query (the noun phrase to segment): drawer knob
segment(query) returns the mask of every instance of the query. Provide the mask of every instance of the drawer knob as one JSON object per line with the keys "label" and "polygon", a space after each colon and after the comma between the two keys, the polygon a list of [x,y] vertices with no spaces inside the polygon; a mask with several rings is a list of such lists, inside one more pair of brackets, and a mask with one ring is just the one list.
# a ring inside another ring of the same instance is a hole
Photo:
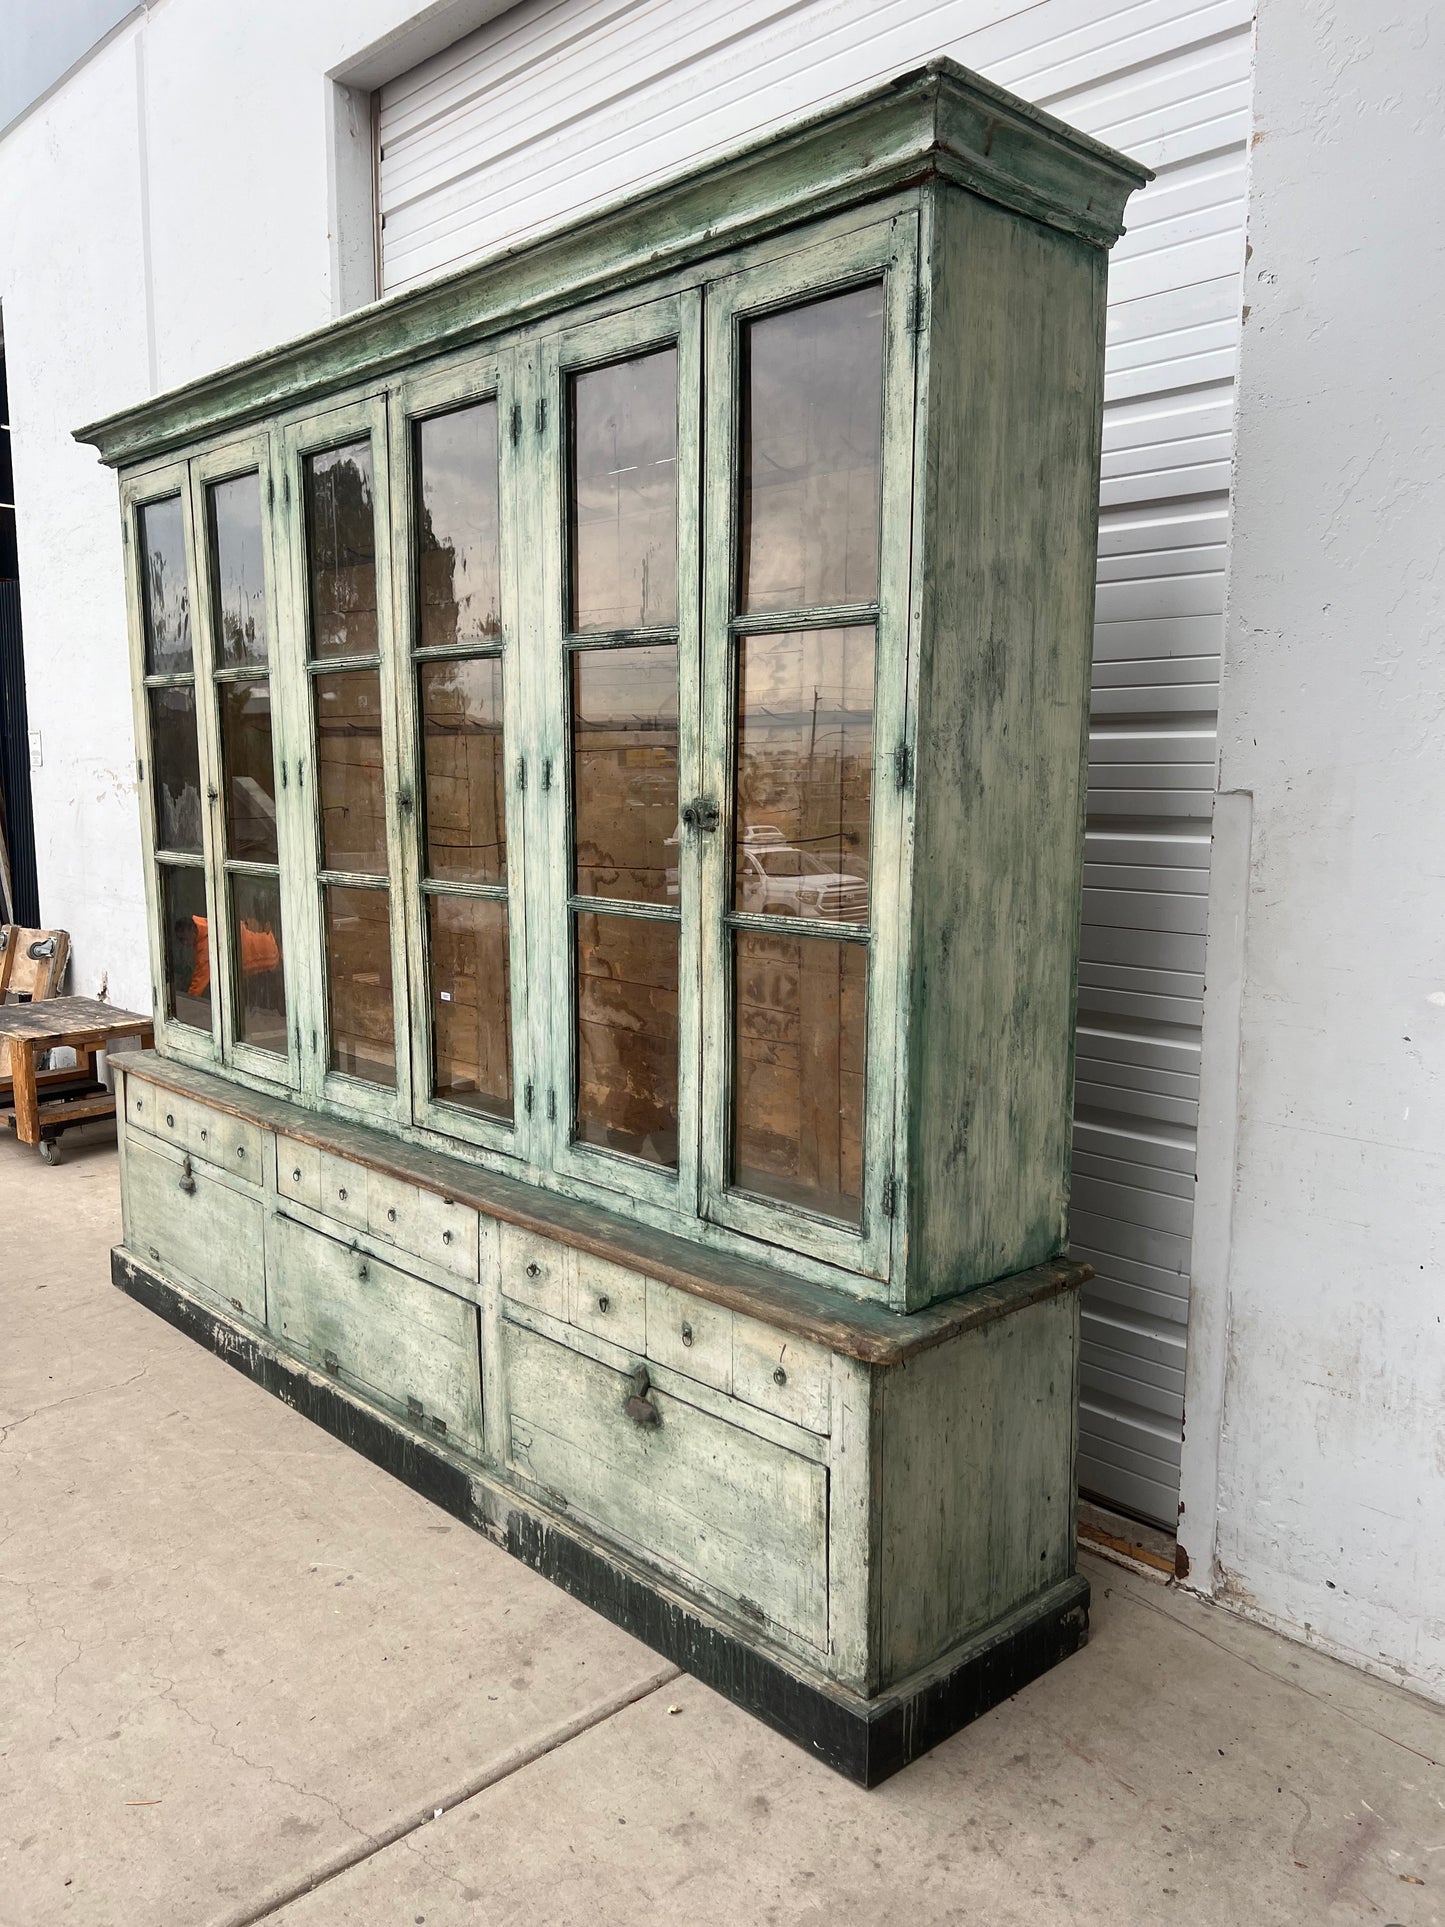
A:
{"label": "drawer knob", "polygon": [[451,1230],[445,1230],[442,1235],[442,1243],[449,1247],[453,1240],[453,1234]]}
{"label": "drawer knob", "polygon": [[780,1365],[773,1371],[773,1380],[776,1385],[780,1387],[785,1386],[787,1382],[787,1374],[784,1368]]}
{"label": "drawer knob", "polygon": [[189,1154],[184,1157],[178,1184],[181,1191],[188,1195],[194,1195],[197,1188]]}
{"label": "drawer knob", "polygon": [[166,1124],[168,1128],[174,1128],[175,1121],[173,1113],[167,1113],[166,1118]]}
{"label": "drawer knob", "polygon": [[600,1294],[597,1299],[597,1306],[600,1313],[605,1314],[609,1312],[610,1308],[610,1297],[606,1294]]}
{"label": "drawer knob", "polygon": [[631,1374],[631,1391],[624,1403],[623,1412],[635,1423],[647,1429],[661,1424],[661,1414],[649,1395],[651,1390],[649,1371],[645,1365],[638,1365]]}
{"label": "drawer knob", "polygon": [[694,1335],[693,1330],[689,1322],[684,1321],[681,1326],[680,1336],[683,1347],[691,1347],[694,1341]]}
{"label": "drawer knob", "polygon": [[202,1128],[199,1134],[202,1142],[206,1142],[208,1135],[206,1128]]}
{"label": "drawer knob", "polygon": [[395,1224],[397,1215],[395,1207],[387,1209],[387,1221]]}
{"label": "drawer knob", "polygon": [[338,1190],[338,1199],[343,1202],[347,1200],[348,1194],[346,1187],[340,1187]]}
{"label": "drawer knob", "polygon": [[535,1279],[541,1275],[542,1268],[537,1262],[533,1261],[527,1264],[525,1268],[525,1273],[528,1278]]}
{"label": "drawer knob", "polygon": [[299,1167],[293,1169],[293,1182],[299,1183],[301,1180],[301,1171]]}

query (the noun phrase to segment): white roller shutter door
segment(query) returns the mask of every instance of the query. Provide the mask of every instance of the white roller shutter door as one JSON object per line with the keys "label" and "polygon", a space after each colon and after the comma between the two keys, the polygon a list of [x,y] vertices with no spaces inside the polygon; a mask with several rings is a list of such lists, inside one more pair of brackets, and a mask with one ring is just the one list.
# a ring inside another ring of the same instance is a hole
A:
{"label": "white roller shutter door", "polygon": [[1159,178],[1131,202],[1127,233],[1112,255],[1078,1062],[1072,1237],[1098,1274],[1085,1296],[1080,1484],[1101,1498],[1172,1527],[1177,1509],[1217,695],[1228,546],[1234,381],[1239,341],[1254,0],[1043,0],[1026,7],[988,0],[527,0],[382,90],[379,118],[383,288],[402,290],[619,197],[939,54],[948,54],[1155,168]]}

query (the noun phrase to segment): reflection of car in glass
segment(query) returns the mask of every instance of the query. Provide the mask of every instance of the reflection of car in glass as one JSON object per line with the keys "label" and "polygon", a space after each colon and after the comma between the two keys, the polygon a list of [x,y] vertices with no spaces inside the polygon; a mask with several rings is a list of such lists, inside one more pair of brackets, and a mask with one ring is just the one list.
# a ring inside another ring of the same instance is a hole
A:
{"label": "reflection of car in glass", "polygon": [[867,921],[868,893],[866,879],[840,870],[837,857],[802,850],[785,842],[778,831],[753,825],[736,847],[740,908],[751,912],[862,923]]}

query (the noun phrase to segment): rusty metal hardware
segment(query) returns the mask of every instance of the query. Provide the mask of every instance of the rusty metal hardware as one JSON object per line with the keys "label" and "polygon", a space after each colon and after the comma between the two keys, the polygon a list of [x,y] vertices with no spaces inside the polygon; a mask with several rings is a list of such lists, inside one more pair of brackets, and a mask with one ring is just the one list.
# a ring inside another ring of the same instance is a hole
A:
{"label": "rusty metal hardware", "polygon": [[418,1421],[422,1419],[424,1411],[422,1402],[414,1396],[408,1395],[406,1403],[409,1418]]}
{"label": "rusty metal hardware", "polygon": [[443,1244],[449,1246],[453,1240],[453,1234],[451,1230],[445,1230],[442,1235],[442,1240]]}
{"label": "rusty metal hardware", "polygon": [[681,813],[681,820],[685,829],[694,835],[714,833],[719,827],[721,818],[719,805],[713,799],[699,798],[683,806]]}
{"label": "rusty metal hardware", "polygon": [[194,1195],[197,1188],[196,1181],[193,1173],[190,1155],[186,1154],[183,1159],[181,1175],[178,1181],[180,1190],[187,1195]]}
{"label": "rusty metal hardware", "polygon": [[624,1413],[637,1424],[650,1428],[660,1425],[662,1416],[650,1397],[651,1385],[647,1366],[640,1364],[631,1372],[631,1391],[624,1403]]}
{"label": "rusty metal hardware", "polygon": [[396,1208],[392,1207],[387,1209],[387,1221],[395,1224],[397,1216]]}
{"label": "rusty metal hardware", "polygon": [[597,1302],[598,1309],[600,1313],[605,1314],[609,1312],[610,1308],[610,1299],[607,1294],[598,1295]]}
{"label": "rusty metal hardware", "polygon": [[787,1381],[787,1373],[783,1367],[780,1365],[774,1370],[773,1377],[774,1383],[780,1387],[785,1385]]}
{"label": "rusty metal hardware", "polygon": [[525,1271],[527,1277],[534,1279],[540,1276],[542,1268],[537,1262],[533,1261],[526,1264]]}
{"label": "rusty metal hardware", "polygon": [[336,1353],[328,1349],[323,1352],[324,1369],[333,1374],[339,1373],[339,1360]]}
{"label": "rusty metal hardware", "polygon": [[682,1344],[686,1347],[691,1347],[694,1341],[694,1335],[693,1330],[689,1322],[684,1321],[681,1326],[680,1334]]}

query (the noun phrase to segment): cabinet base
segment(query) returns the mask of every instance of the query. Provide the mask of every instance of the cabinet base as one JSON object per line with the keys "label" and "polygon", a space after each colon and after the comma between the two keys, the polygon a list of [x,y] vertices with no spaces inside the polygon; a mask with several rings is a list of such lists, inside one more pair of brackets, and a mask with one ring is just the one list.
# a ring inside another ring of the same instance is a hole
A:
{"label": "cabinet base", "polygon": [[112,1280],[120,1289],[341,1441],[848,1778],[868,1788],[877,1785],[1074,1652],[1087,1640],[1090,1588],[1082,1575],[1070,1576],[911,1677],[869,1701],[804,1671],[762,1647],[741,1627],[689,1600],[572,1521],[550,1512],[471,1463],[291,1359],[261,1335],[213,1310],[118,1246],[112,1252]]}

